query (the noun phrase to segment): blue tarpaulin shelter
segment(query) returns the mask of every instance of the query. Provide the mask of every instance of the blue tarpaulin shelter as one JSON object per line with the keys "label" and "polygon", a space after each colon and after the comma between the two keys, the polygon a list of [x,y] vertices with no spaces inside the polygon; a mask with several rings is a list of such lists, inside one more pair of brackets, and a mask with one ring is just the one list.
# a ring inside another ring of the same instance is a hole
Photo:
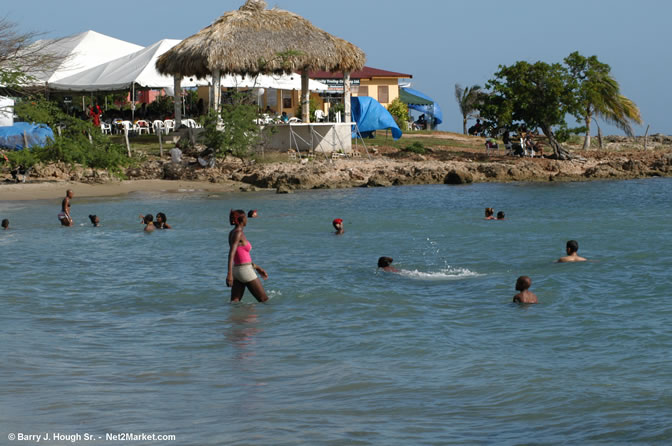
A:
{"label": "blue tarpaulin shelter", "polygon": [[[390,129],[394,140],[398,139],[402,136],[402,132],[399,128],[391,114],[377,101],[370,97],[351,97],[351,106],[352,120],[357,123],[357,127],[360,133],[364,136],[375,130]],[[358,136],[353,133],[353,137]]]}
{"label": "blue tarpaulin shelter", "polygon": [[442,123],[443,118],[441,109],[438,103],[428,96],[416,90],[408,88],[400,88],[404,91],[418,97],[431,101],[434,105],[419,104],[407,103],[409,109],[412,109],[433,117],[435,120],[435,124],[437,125]]}
{"label": "blue tarpaulin shelter", "polygon": [[54,133],[46,124],[34,124],[23,122],[17,122],[12,126],[4,126],[0,127],[0,147],[12,150],[22,150],[25,144],[24,139],[24,133],[28,148],[36,146],[44,147],[48,142],[49,139],[54,140]]}

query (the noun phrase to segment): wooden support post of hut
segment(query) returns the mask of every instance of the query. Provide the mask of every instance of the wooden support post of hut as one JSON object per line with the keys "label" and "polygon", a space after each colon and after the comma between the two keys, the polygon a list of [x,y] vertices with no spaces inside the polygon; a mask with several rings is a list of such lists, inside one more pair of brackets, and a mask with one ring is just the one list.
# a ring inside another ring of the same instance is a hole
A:
{"label": "wooden support post of hut", "polygon": [[310,102],[309,79],[309,73],[307,68],[304,68],[301,75],[301,89],[302,87],[301,95],[302,121],[305,123],[310,123]]}
{"label": "wooden support post of hut", "polygon": [[344,72],[344,93],[343,97],[344,105],[344,122],[348,123],[351,122],[351,91],[350,76],[350,72]]}
{"label": "wooden support post of hut", "polygon": [[220,108],[221,100],[221,70],[215,69],[212,74],[213,85],[212,88],[213,92],[212,98],[213,98],[211,107],[214,111],[218,112]]}
{"label": "wooden support post of hut", "polygon": [[181,125],[182,115],[182,98],[181,77],[175,75],[174,80],[174,111],[175,125],[175,129],[179,129]]}

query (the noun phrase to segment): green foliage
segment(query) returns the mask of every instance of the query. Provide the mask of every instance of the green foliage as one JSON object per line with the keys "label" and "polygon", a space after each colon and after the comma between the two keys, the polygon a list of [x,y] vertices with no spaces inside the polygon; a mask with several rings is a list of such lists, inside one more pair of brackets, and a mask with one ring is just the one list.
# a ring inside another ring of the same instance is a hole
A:
{"label": "green foliage", "polygon": [[463,118],[463,133],[467,135],[467,122],[470,117],[476,117],[475,113],[478,109],[479,103],[482,98],[481,93],[481,87],[478,85],[464,88],[459,84],[455,84],[455,96]]}
{"label": "green foliage", "polygon": [[90,167],[117,171],[123,166],[128,165],[130,160],[125,156],[125,150],[121,145],[113,144],[107,135],[103,135],[98,127],[94,127],[90,121],[84,121],[64,113],[53,103],[41,97],[34,97],[17,103],[15,109],[19,118],[29,122],[43,123],[49,125],[54,131],[55,135],[54,140],[44,147],[35,147],[28,150],[9,152],[8,157],[13,165],[22,165],[28,167],[40,162],[44,163],[53,162],[64,162],[70,164],[79,164]]}
{"label": "green foliage", "polygon": [[577,135],[586,131],[586,127],[582,126],[574,128],[570,128],[564,123],[558,127],[554,132],[555,137],[557,141],[562,142],[568,142],[573,136]]}
{"label": "green foliage", "polygon": [[332,103],[329,109],[329,119],[331,122],[335,122],[335,117],[338,112],[342,113],[345,111],[345,107],[343,103],[342,102],[338,102],[336,103]]}
{"label": "green foliage", "polygon": [[163,117],[172,116],[174,113],[174,100],[172,96],[167,95],[157,97],[156,100],[151,103],[147,106],[147,110],[148,114]]}
{"label": "green foliage", "polygon": [[416,141],[417,142],[414,142],[410,145],[402,149],[402,151],[407,152],[409,152],[419,154],[424,154],[427,152],[427,148],[420,142]]}
{"label": "green foliage", "polygon": [[234,93],[231,97],[230,103],[223,104],[219,116],[215,112],[211,112],[203,118],[204,125],[203,140],[207,147],[211,148],[220,156],[230,153],[244,162],[253,155],[253,148],[261,142],[264,135],[262,131],[255,121],[258,117],[257,106],[246,102],[245,97]]}
{"label": "green foliage", "polygon": [[408,127],[408,106],[404,103],[397,96],[388,106],[388,111],[393,117],[398,126],[402,131],[406,131]]}
{"label": "green foliage", "polygon": [[623,130],[627,135],[632,136],[633,132],[631,122],[641,124],[641,116],[638,108],[631,100],[620,94],[620,87],[618,83],[610,74],[611,67],[607,64],[600,62],[595,55],[587,58],[576,52],[572,52],[564,61],[569,71],[576,83],[576,96],[579,106],[574,113],[577,119],[585,121],[588,126],[593,115],[598,115]]}
{"label": "green foliage", "polygon": [[[311,97],[309,101],[309,111],[311,123],[316,121],[315,114],[315,113],[318,108],[317,104],[314,98]],[[295,114],[294,116],[298,117],[302,120],[302,108],[300,104],[296,107]]]}

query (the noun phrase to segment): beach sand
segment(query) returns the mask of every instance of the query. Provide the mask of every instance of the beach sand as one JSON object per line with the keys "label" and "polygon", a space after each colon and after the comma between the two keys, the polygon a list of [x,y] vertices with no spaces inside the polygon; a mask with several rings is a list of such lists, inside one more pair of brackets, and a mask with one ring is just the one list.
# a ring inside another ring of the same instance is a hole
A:
{"label": "beach sand", "polygon": [[27,183],[8,183],[0,184],[0,200],[32,200],[60,198],[64,196],[67,189],[72,189],[77,197],[94,197],[117,196],[139,191],[148,192],[164,192],[199,191],[217,193],[238,191],[241,183],[231,182],[215,183],[195,181],[145,180],[133,180],[98,184],[90,184],[64,181]]}

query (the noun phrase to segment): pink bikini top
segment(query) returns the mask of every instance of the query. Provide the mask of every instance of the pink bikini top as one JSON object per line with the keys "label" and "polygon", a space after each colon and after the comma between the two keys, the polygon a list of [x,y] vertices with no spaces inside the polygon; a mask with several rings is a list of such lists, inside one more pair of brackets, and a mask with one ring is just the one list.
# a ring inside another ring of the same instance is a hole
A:
{"label": "pink bikini top", "polygon": [[234,257],[234,265],[239,265],[252,262],[250,254],[251,247],[251,243],[249,241],[244,245],[238,244]]}

